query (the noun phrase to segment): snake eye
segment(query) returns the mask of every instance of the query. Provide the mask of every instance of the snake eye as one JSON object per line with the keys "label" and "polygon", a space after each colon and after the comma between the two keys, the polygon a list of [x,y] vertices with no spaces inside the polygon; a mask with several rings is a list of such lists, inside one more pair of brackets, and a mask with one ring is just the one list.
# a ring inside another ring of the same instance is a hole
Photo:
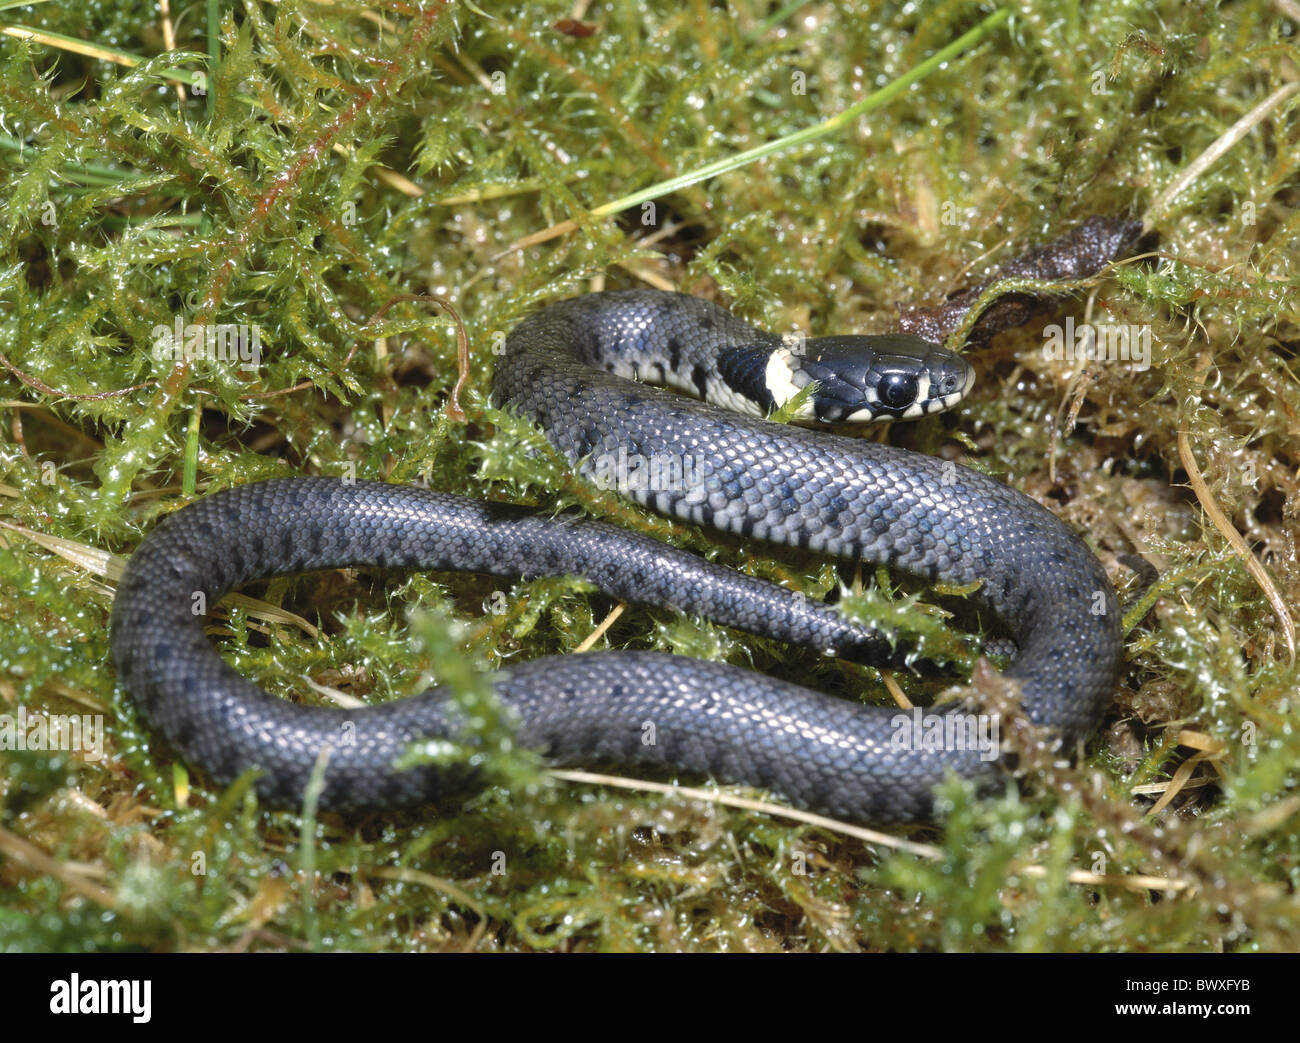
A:
{"label": "snake eye", "polygon": [[893,409],[905,409],[915,402],[918,390],[918,381],[914,375],[903,373],[891,373],[884,376],[879,385],[878,390],[879,399],[884,405]]}

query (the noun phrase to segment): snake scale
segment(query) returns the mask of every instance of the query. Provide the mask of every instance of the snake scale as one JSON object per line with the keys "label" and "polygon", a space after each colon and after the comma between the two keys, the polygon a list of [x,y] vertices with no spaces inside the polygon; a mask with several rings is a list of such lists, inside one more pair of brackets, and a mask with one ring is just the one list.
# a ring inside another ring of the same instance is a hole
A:
{"label": "snake scale", "polygon": [[[545,307],[516,325],[495,368],[493,400],[529,419],[589,478],[611,461],[665,461],[672,480],[627,483],[626,495],[659,512],[736,535],[896,568],[939,583],[979,586],[974,597],[1006,623],[1019,650],[1006,673],[1020,683],[1026,715],[1074,743],[1093,732],[1112,694],[1121,660],[1119,611],[1105,570],[1081,539],[1033,499],[979,473],[900,448],[766,420],[760,415],[812,382],[809,410],[819,420],[914,415],[952,404],[970,385],[965,363],[910,335],[789,341],[753,327],[713,303],[680,294],[634,290],[580,296]],[[404,486],[323,478],[287,478],[240,486],[203,497],[165,518],[136,550],[118,588],[111,619],[111,649],[121,679],[149,722],[188,761],[220,784],[258,768],[257,791],[267,804],[298,807],[322,749],[329,748],[319,806],[337,810],[411,807],[476,783],[472,766],[396,766],[413,743],[457,734],[454,706],[438,690],[353,711],[299,704],[269,696],[221,660],[193,608],[257,578],[344,566],[463,570],[508,577],[578,574],[613,596],[688,613],[827,653],[889,656],[888,642],[826,605],[616,527]],[[912,822],[932,815],[934,787],[950,772],[989,785],[1003,777],[998,764],[975,749],[899,748],[893,710],[856,704],[730,665],[653,652],[620,651],[543,658],[501,670],[494,690],[517,717],[518,739],[556,764],[648,768],[768,788],[798,806],[854,820]],[[1096,218],[1060,245],[1039,250],[1027,274],[1074,279],[1095,272],[1133,236],[1130,222]],[[935,339],[952,327],[952,300],[927,315],[912,315],[912,329]],[[627,379],[630,375],[700,393],[756,413],[748,416]],[[1002,305],[1006,325],[1021,320],[1019,296]]]}

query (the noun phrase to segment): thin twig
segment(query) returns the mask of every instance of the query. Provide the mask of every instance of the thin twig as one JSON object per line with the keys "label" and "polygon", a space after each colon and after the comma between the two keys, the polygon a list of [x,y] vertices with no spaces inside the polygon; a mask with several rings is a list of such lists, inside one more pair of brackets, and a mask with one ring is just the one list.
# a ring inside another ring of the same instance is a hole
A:
{"label": "thin twig", "polygon": [[[1215,527],[1222,534],[1256,582],[1271,606],[1280,625],[1287,648],[1289,665],[1295,664],[1295,626],[1289,611],[1271,578],[1220,507],[1200,472],[1186,426],[1181,426],[1177,434],[1177,441],[1179,456],[1198,501]],[[1194,376],[1197,386],[1203,386],[1209,362],[1209,357],[1203,355]]]}

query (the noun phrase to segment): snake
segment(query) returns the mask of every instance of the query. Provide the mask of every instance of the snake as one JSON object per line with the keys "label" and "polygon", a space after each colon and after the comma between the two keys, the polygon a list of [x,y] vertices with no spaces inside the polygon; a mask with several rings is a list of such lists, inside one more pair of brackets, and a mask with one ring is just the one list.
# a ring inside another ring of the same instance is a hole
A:
{"label": "snake", "polygon": [[[1121,663],[1120,613],[1107,572],[1085,542],[1047,508],[998,480],[957,464],[809,424],[919,417],[956,405],[970,389],[974,370],[964,358],[910,333],[794,338],[759,329],[711,301],[680,293],[635,288],[585,294],[542,307],[511,329],[495,367],[491,401],[533,423],[581,475],[657,512],[734,536],[899,570],[933,583],[975,588],[972,598],[1003,621],[1016,651],[1004,675],[1018,685],[1023,715],[1067,745],[1087,740],[1107,709]],[[269,807],[299,808],[314,778],[321,809],[345,811],[408,809],[485,784],[473,760],[411,759],[411,749],[465,734],[465,710],[442,688],[357,709],[303,704],[271,696],[226,663],[203,631],[205,610],[230,591],[258,579],[343,566],[464,571],[509,578],[578,575],[612,597],[698,617],[831,656],[897,657],[890,635],[819,600],[608,523],[405,485],[324,477],[288,477],[245,484],[210,493],[167,515],[134,550],[117,589],[110,620],[110,649],[120,680],[150,725],[190,764],[224,786],[252,769],[259,798]],[[553,656],[506,665],[493,675],[493,690],[515,725],[517,742],[557,766],[598,766],[709,779],[767,790],[799,808],[860,822],[917,822],[933,818],[936,786],[956,775],[983,791],[1006,783],[1005,758],[969,742],[924,743],[900,727],[898,710],[818,692],[752,669],[634,648]],[[943,726],[971,708],[959,703],[925,711]],[[770,413],[782,408],[807,424],[775,422]]]}

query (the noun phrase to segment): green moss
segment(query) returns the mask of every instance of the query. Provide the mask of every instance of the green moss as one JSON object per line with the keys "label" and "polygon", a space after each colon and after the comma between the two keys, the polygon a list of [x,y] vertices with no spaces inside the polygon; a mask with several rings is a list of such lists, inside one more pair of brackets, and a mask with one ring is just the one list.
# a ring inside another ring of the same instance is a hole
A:
{"label": "green moss", "polygon": [[[1142,213],[1224,132],[1284,81],[1297,56],[1293,26],[1260,0],[1218,9],[1177,3],[1020,4],[1007,25],[852,126],[655,199],[653,227],[639,206],[612,219],[588,210],[829,118],[913,69],[983,17],[973,5],[807,4],[767,25],[768,5],[596,4],[590,38],[556,32],[567,4],[530,4],[489,18],[470,5],[368,16],[373,4],[248,4],[225,16],[209,96],[177,97],[175,83],[205,69],[202,5],[172,2],[181,52],[164,55],[151,4],[36,4],[22,23],[145,59],[133,69],[0,37],[0,349],[22,378],[6,370],[0,448],[7,523],[124,554],[176,502],[189,466],[202,491],[276,475],[349,472],[518,502],[571,505],[823,597],[842,575],[814,557],[755,548],[653,517],[575,480],[537,433],[484,405],[494,344],[524,313],[559,296],[654,273],[777,330],[870,331],[1091,214]],[[304,678],[377,702],[448,681],[478,721],[472,743],[427,754],[479,760],[495,784],[418,816],[307,819],[258,809],[245,779],[222,794],[176,767],[114,683],[105,634],[112,589],[11,529],[0,530],[0,712],[103,713],[109,742],[103,759],[0,754],[0,949],[533,949],[1296,949],[1298,684],[1268,603],[1191,493],[1176,435],[1183,431],[1202,475],[1293,608],[1300,602],[1295,550],[1300,475],[1295,98],[1288,99],[1152,216],[1161,259],[1097,282],[1096,316],[1152,327],[1152,368],[1096,367],[1073,427],[1066,420],[1075,372],[1041,357],[1042,323],[1000,337],[974,357],[982,378],[954,433],[937,421],[892,436],[928,451],[949,450],[1053,504],[1107,560],[1137,551],[1163,572],[1147,612],[1129,620],[1128,665],[1114,715],[1077,767],[1034,760],[1021,788],[982,802],[954,783],[925,858],[762,814],[552,780],[518,749],[477,671],[578,646],[612,606],[575,580],[504,584],[469,576],[317,576],[273,583],[266,595],[322,624],[320,639],[234,611],[223,627],[227,659],[278,694],[319,702]],[[599,644],[658,648],[750,665],[847,695],[878,688],[876,672],[829,665],[701,622],[630,608]],[[845,595],[846,610],[882,620],[901,643],[968,671],[974,645],[951,622],[979,623],[947,595],[880,574]],[[186,372],[151,354],[155,326],[186,322],[257,324],[265,358],[255,373],[199,361]],[[408,302],[370,319],[392,295],[427,290],[453,299],[471,334],[475,362],[465,425],[443,413],[455,373],[455,327],[445,315]],[[1169,780],[1200,735],[1222,747],[1152,827],[1131,787]],[[1189,885],[1171,896],[1070,878],[1081,873],[1164,875]],[[952,679],[896,672],[910,698],[929,699]],[[520,250],[511,244],[566,219],[578,229]],[[1042,321],[1084,313],[1079,293]],[[379,165],[418,183],[410,196]],[[1123,598],[1137,582],[1116,563]],[[66,868],[45,873],[32,850]]]}

